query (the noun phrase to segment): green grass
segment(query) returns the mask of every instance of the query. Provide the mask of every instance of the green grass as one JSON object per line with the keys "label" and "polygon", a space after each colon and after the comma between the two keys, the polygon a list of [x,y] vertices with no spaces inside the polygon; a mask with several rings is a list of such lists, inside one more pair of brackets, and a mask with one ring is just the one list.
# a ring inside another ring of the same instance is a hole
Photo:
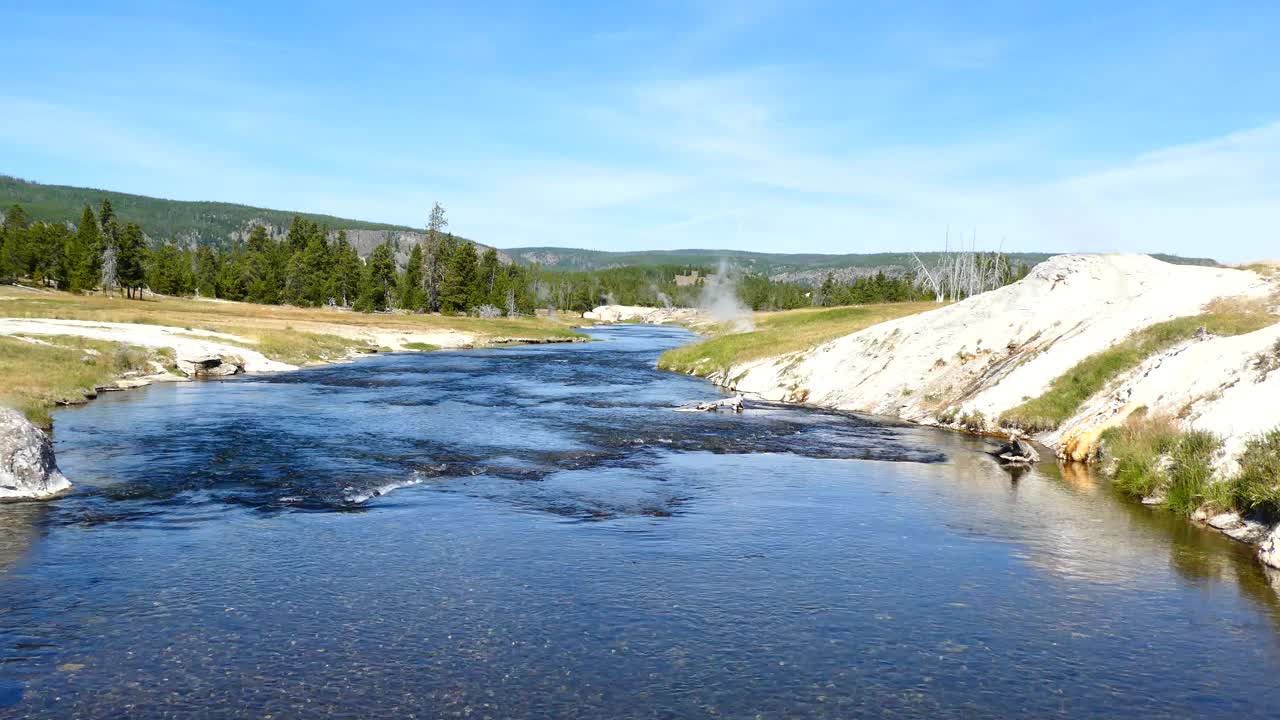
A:
{"label": "green grass", "polygon": [[1164,506],[1168,509],[1188,516],[1205,502],[1208,489],[1213,483],[1212,456],[1221,446],[1221,440],[1212,433],[1192,430],[1179,434],[1169,453],[1168,481]]}
{"label": "green grass", "polygon": [[402,345],[404,349],[416,351],[427,352],[439,350],[439,346],[427,343],[417,342],[409,342]]}
{"label": "green grass", "polygon": [[1178,318],[1153,325],[1136,332],[1125,340],[1104,351],[1087,357],[1054,381],[1045,393],[1005,412],[1000,419],[1001,424],[1034,432],[1056,429],[1076,412],[1087,399],[1103,389],[1108,382],[1139,365],[1149,357],[1193,336],[1201,326],[1214,335],[1231,336],[1252,332],[1276,323],[1280,318],[1267,312],[1261,304],[1214,302],[1205,314]]}
{"label": "green grass", "polygon": [[149,352],[145,349],[114,343],[67,336],[43,336],[38,339],[50,344],[29,343],[15,338],[0,336],[0,401],[21,410],[33,423],[46,428],[51,426],[49,409],[58,404],[82,402],[97,387],[109,384],[128,371],[152,372],[151,359],[164,363],[167,358]]}
{"label": "green grass", "polygon": [[1221,484],[1225,487],[1222,498],[1229,502],[1230,506],[1243,511],[1258,510],[1274,515],[1280,515],[1280,426],[1259,436],[1250,439],[1239,459],[1240,471],[1229,482]]}
{"label": "green grass", "polygon": [[668,351],[659,358],[658,365],[660,369],[705,376],[748,361],[781,355],[811,348],[822,343],[886,321],[938,308],[938,304],[930,302],[892,303],[824,309],[809,309],[756,314],[756,329],[750,332],[722,334],[707,340]]}
{"label": "green grass", "polygon": [[1211,433],[1200,431],[1179,431],[1169,419],[1135,418],[1120,427],[1109,430],[1103,435],[1106,451],[1114,458],[1113,485],[1123,493],[1139,499],[1163,492],[1165,508],[1189,516],[1195,509],[1219,496],[1221,483],[1213,482],[1212,457],[1221,446],[1221,440]]}
{"label": "green grass", "polygon": [[1177,432],[1171,423],[1154,421],[1143,418],[1131,420],[1123,426],[1106,430],[1101,439],[1107,452],[1114,460],[1113,484],[1125,494],[1137,497],[1146,497],[1157,489],[1161,481],[1158,465],[1160,459],[1176,442]]}

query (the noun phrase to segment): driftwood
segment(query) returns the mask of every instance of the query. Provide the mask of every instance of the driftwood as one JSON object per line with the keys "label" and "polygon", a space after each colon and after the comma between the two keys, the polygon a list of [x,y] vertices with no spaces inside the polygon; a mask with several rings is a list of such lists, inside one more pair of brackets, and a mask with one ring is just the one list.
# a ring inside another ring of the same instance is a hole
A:
{"label": "driftwood", "polygon": [[1031,464],[1040,461],[1039,454],[1031,444],[1018,435],[1010,435],[1008,441],[991,453],[1001,462],[1007,464]]}
{"label": "driftwood", "polygon": [[737,413],[741,413],[744,409],[743,396],[739,394],[731,398],[725,398],[720,400],[714,401],[694,403],[688,403],[676,409],[677,411],[686,412],[717,412],[723,409]]}

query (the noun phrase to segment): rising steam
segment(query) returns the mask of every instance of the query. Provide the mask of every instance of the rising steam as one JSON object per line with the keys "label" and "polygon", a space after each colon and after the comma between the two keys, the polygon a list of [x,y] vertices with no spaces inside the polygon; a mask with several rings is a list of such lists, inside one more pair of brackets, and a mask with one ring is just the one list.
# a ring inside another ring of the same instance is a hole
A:
{"label": "rising steam", "polygon": [[699,309],[718,322],[731,324],[735,332],[746,332],[754,329],[754,323],[751,309],[737,295],[736,281],[726,260],[721,260],[716,274],[704,278]]}

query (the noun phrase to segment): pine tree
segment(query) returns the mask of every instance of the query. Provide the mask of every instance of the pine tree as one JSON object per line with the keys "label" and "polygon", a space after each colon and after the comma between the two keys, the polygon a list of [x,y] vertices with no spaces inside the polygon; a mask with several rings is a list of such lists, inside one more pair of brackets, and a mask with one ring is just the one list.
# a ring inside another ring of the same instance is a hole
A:
{"label": "pine tree", "polygon": [[815,298],[815,305],[819,305],[832,306],[837,304],[836,291],[836,287],[833,273],[828,272]]}
{"label": "pine tree", "polygon": [[116,245],[115,259],[117,280],[129,297],[141,297],[141,289],[146,281],[146,257],[147,253],[146,240],[141,227],[135,223],[130,223],[120,232]]}
{"label": "pine tree", "polygon": [[336,301],[345,306],[352,306],[359,300],[364,271],[364,265],[355,250],[348,241],[345,230],[339,230],[333,254],[332,275],[331,284]]}
{"label": "pine tree", "polygon": [[473,243],[465,241],[457,245],[449,257],[448,270],[443,279],[441,287],[441,311],[447,313],[464,311],[477,305],[478,258]]}
{"label": "pine tree", "polygon": [[196,291],[200,296],[211,298],[218,297],[218,280],[223,258],[207,245],[202,245],[197,248],[195,258],[195,285]]}
{"label": "pine tree", "polygon": [[426,308],[426,299],[423,287],[423,269],[424,259],[421,244],[415,244],[410,252],[405,270],[402,274],[397,295],[397,307],[418,312]]}
{"label": "pine tree", "polygon": [[378,311],[387,309],[390,305],[392,293],[396,285],[396,270],[394,256],[390,242],[385,242],[376,247],[367,264],[367,280],[362,304],[370,310]]}
{"label": "pine tree", "polygon": [[25,260],[25,273],[33,279],[47,286],[52,282],[60,289],[66,289],[69,285],[69,267],[65,259],[66,248],[69,243],[70,232],[65,224],[38,223],[28,229],[28,249]]}
{"label": "pine tree", "polygon": [[332,262],[330,256],[330,250],[323,231],[316,227],[308,238],[306,247],[300,252],[295,254],[292,262],[291,284],[295,287],[295,297],[293,302],[305,306],[316,306],[327,304],[333,296],[331,288]]}
{"label": "pine tree", "polygon": [[191,253],[182,249],[170,239],[159,245],[150,256],[146,276],[147,284],[153,292],[174,296],[190,296],[194,291],[195,280],[192,270]]}
{"label": "pine tree", "polygon": [[31,233],[25,212],[20,206],[15,204],[5,214],[3,226],[0,226],[0,281],[8,282],[13,281],[23,274],[27,261]]}
{"label": "pine tree", "polygon": [[97,286],[99,278],[101,235],[97,220],[91,207],[86,205],[83,210],[76,232],[70,237],[65,250],[66,273],[68,281],[68,289],[74,292],[81,292],[92,289]]}
{"label": "pine tree", "polygon": [[219,258],[219,265],[216,283],[216,297],[224,299],[238,301],[244,300],[247,292],[245,284],[245,278],[247,273],[244,242],[236,239],[229,250]]}
{"label": "pine tree", "polygon": [[432,312],[438,312],[441,308],[440,291],[451,250],[450,244],[451,236],[445,235],[445,230],[448,226],[444,208],[436,201],[431,211],[426,231],[423,280],[427,296],[428,309]]}
{"label": "pine tree", "polygon": [[498,306],[505,302],[505,294],[501,295],[497,294],[497,279],[500,266],[497,251],[493,248],[489,248],[481,255],[479,278],[482,288],[482,304]]}
{"label": "pine tree", "polygon": [[312,224],[296,214],[292,219],[285,241],[290,256],[304,250],[312,233]]}
{"label": "pine tree", "polygon": [[98,219],[101,229],[105,232],[109,226],[115,223],[116,219],[113,207],[109,199],[104,197],[101,203]]}
{"label": "pine tree", "polygon": [[251,232],[247,243],[244,284],[246,289],[246,299],[251,302],[267,304],[278,304],[281,300],[283,285],[286,245],[272,240],[262,225],[255,225]]}

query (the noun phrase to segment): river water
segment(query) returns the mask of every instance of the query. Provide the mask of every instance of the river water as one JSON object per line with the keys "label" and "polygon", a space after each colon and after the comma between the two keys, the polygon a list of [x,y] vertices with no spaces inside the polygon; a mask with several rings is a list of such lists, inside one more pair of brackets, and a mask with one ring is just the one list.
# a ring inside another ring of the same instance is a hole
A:
{"label": "river water", "polygon": [[629,326],[592,331],[601,343],[385,356],[276,376],[162,386],[109,396],[56,414],[56,450],[77,491],[55,503],[0,506],[0,716],[11,717],[728,717],[1276,717],[1280,710],[1280,605],[1266,575],[1243,547],[1173,517],[1116,498],[1103,480],[1047,463],[1015,478],[983,454],[983,441],[889,421],[760,404],[737,416],[672,412],[677,403],[719,396],[704,382],[653,370],[659,351],[690,340],[680,329]]}

